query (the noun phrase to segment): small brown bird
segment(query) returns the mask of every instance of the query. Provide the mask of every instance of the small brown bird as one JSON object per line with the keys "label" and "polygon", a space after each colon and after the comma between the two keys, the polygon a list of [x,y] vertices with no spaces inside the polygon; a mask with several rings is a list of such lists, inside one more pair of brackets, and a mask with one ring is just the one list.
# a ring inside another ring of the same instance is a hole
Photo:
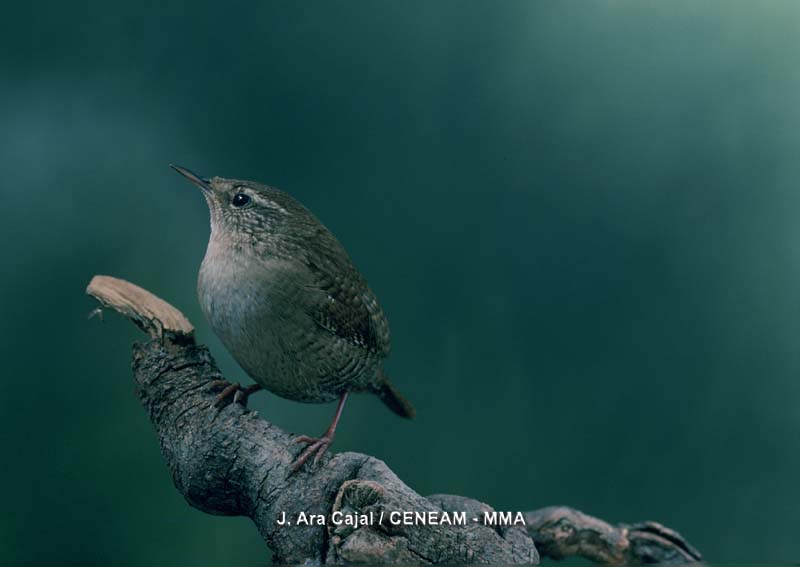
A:
{"label": "small brown bird", "polygon": [[299,436],[293,441],[309,444],[292,466],[295,472],[313,455],[315,464],[331,444],[349,392],[369,392],[375,394],[396,414],[410,419],[416,413],[411,404],[395,389],[381,367],[390,350],[389,324],[374,295],[340,243],[314,215],[287,193],[257,182],[218,178],[205,179],[180,166],[171,167],[201,189],[210,210],[211,234],[198,277],[199,303],[214,332],[256,384],[245,388],[225,381],[216,385],[224,388],[217,401],[223,404],[230,396],[245,405],[248,396],[262,387],[282,397],[306,403],[323,403],[338,399],[337,411],[327,431],[320,437]]}

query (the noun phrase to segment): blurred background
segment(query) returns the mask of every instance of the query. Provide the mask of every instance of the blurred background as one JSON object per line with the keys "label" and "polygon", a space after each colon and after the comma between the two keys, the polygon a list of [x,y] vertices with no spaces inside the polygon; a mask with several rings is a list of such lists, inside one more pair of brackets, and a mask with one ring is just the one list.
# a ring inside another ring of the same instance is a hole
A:
{"label": "blurred background", "polygon": [[[382,301],[395,337],[388,370],[419,410],[415,422],[400,421],[372,397],[356,396],[347,407],[334,448],[376,454],[420,493],[465,493],[506,511],[564,503],[616,523],[655,519],[680,531],[713,562],[790,562],[800,558],[800,222],[800,4],[792,1],[388,2],[107,3],[109,2],[8,4],[0,25],[0,292],[0,424],[2,501],[0,559],[5,564],[256,565],[268,563],[269,553],[248,519],[208,516],[189,507],[173,486],[146,416],[131,391],[130,344],[143,336],[118,315],[87,321],[93,303],[83,291],[96,272],[126,278],[162,296],[185,312],[230,379],[247,380],[206,325],[195,297],[196,275],[208,238],[207,209],[199,193],[167,167],[174,162],[206,174],[259,180],[286,189],[310,208],[339,237]],[[310,406],[259,393],[250,403],[265,417],[293,432],[317,434],[326,427],[335,405]]]}

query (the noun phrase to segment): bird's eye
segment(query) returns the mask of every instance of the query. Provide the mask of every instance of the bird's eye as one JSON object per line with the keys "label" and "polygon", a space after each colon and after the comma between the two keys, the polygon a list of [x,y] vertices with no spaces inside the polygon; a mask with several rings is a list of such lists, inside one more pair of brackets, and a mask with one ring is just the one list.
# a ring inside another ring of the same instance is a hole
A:
{"label": "bird's eye", "polygon": [[250,203],[251,199],[249,196],[243,193],[238,193],[233,196],[232,202],[233,207],[243,207],[249,203]]}

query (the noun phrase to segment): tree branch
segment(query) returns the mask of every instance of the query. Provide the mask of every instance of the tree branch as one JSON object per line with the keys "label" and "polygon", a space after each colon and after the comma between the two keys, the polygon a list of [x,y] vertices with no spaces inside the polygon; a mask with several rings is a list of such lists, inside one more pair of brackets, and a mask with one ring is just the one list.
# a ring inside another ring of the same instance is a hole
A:
{"label": "tree branch", "polygon": [[[134,345],[133,366],[136,393],[153,423],[163,455],[177,488],[191,505],[210,514],[250,516],[278,563],[320,562],[533,564],[539,562],[539,554],[556,560],[575,555],[608,564],[646,562],[695,563],[702,558],[679,534],[655,523],[613,526],[569,508],[548,508],[524,514],[525,525],[507,526],[484,525],[484,514],[494,511],[487,505],[462,496],[442,495],[423,497],[404,484],[382,461],[367,455],[348,452],[323,457],[318,466],[291,475],[291,465],[303,446],[291,443],[291,435],[235,402],[221,409],[214,407],[215,395],[208,385],[223,378],[206,347],[195,344],[192,325],[177,309],[134,284],[106,276],[95,276],[86,291],[104,306],[122,313],[150,335],[149,342]],[[397,523],[397,512],[421,513],[440,520],[440,525],[424,525],[417,521]],[[297,525],[301,515],[318,514],[326,525]],[[367,525],[333,525],[336,518],[362,518]],[[462,513],[467,525],[447,525],[445,518],[458,519]],[[284,514],[292,526],[278,524]]]}

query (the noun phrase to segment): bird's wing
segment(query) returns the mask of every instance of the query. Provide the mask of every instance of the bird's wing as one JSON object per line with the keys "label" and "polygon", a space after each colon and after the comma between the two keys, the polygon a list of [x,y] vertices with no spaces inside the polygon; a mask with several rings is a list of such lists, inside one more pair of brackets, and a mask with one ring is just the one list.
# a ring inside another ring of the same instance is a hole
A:
{"label": "bird's wing", "polygon": [[327,254],[317,254],[306,259],[306,264],[312,276],[310,288],[316,300],[308,303],[307,310],[312,319],[323,329],[357,346],[387,356],[390,350],[390,335],[388,323],[373,293],[362,276],[357,271],[338,242],[332,242]]}

